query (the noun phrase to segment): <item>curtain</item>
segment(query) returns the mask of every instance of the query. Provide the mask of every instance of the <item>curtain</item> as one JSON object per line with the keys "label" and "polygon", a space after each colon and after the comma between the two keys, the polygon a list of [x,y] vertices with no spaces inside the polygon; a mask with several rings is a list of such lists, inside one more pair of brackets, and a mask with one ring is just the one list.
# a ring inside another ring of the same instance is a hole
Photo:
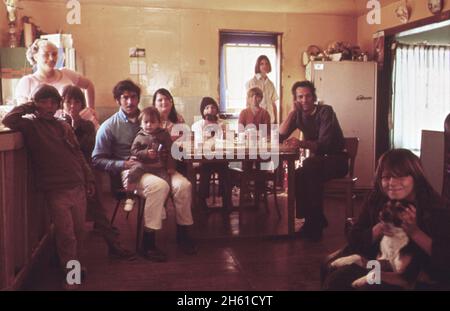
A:
{"label": "curtain", "polygon": [[405,148],[420,153],[421,133],[422,129],[443,131],[445,117],[450,111],[450,46],[409,45],[399,44],[396,49],[394,65],[393,90],[393,148]]}

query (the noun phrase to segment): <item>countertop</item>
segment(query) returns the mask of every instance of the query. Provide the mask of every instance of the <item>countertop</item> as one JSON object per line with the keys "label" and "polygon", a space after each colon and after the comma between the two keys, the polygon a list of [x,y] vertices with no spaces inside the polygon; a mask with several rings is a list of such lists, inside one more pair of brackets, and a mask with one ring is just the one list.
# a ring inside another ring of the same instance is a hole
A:
{"label": "countertop", "polygon": [[0,124],[0,134],[9,133],[13,133],[14,131],[6,127],[4,127],[4,126]]}
{"label": "countertop", "polygon": [[23,137],[21,133],[10,129],[5,127],[1,128],[0,129],[0,152],[3,152],[15,150],[22,148],[24,144],[23,143]]}

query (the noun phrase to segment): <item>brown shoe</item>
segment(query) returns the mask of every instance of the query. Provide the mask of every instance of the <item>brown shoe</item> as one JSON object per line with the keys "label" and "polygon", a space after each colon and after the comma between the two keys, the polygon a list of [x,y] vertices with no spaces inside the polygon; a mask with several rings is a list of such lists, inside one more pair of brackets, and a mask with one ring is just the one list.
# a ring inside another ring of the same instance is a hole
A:
{"label": "brown shoe", "polygon": [[150,261],[157,262],[166,262],[167,260],[167,255],[159,249],[157,248],[153,248],[155,249],[150,249],[142,252],[142,256],[146,259]]}
{"label": "brown shoe", "polygon": [[123,248],[120,244],[115,244],[117,245],[110,245],[108,251],[109,256],[114,259],[127,260],[131,261],[137,259],[137,257],[135,253],[127,249]]}

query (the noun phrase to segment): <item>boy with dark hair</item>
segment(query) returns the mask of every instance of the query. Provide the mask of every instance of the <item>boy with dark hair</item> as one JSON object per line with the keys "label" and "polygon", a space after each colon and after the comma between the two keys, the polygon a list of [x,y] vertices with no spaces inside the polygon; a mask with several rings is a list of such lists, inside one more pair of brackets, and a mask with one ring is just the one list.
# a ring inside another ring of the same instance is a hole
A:
{"label": "boy with dark hair", "polygon": [[94,178],[90,169],[84,158],[77,140],[70,125],[63,121],[56,119],[54,115],[61,105],[61,97],[54,87],[43,84],[33,96],[34,101],[16,107],[3,118],[3,123],[11,129],[20,131],[23,135],[30,154],[34,172],[36,188],[44,192],[49,207],[55,227],[56,245],[61,267],[64,271],[68,262],[72,260],[79,260],[84,232],[84,223],[86,207],[86,193],[91,197],[94,193]]}
{"label": "boy with dark hair", "polygon": [[[82,91],[78,86],[68,85],[63,90],[62,94],[63,102],[64,120],[69,123],[72,127],[79,143],[82,152],[88,164],[91,162],[91,156],[95,143],[96,130],[94,124],[90,121],[82,119],[80,113],[86,106],[86,102],[85,97]],[[87,198],[87,212],[94,222],[94,227],[103,237],[108,246],[108,253],[112,258],[125,259],[134,259],[135,255],[130,251],[122,247],[119,240],[119,233],[117,229],[113,227],[107,217],[98,190],[94,196]]]}

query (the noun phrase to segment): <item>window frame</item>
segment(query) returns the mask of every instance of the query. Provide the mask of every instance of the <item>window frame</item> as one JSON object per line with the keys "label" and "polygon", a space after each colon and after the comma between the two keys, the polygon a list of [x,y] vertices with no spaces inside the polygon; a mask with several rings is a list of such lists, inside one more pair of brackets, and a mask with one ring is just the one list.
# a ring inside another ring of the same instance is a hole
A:
{"label": "window frame", "polygon": [[225,44],[246,44],[250,45],[255,44],[270,44],[275,46],[276,62],[271,64],[273,67],[277,68],[275,81],[273,81],[279,94],[278,117],[281,116],[281,51],[281,39],[282,33],[274,32],[267,32],[235,30],[219,30],[219,86],[218,84],[219,92],[219,110],[222,115],[228,118],[237,118],[239,113],[231,113],[227,111],[226,92],[226,76],[225,63],[226,59],[225,54]]}

